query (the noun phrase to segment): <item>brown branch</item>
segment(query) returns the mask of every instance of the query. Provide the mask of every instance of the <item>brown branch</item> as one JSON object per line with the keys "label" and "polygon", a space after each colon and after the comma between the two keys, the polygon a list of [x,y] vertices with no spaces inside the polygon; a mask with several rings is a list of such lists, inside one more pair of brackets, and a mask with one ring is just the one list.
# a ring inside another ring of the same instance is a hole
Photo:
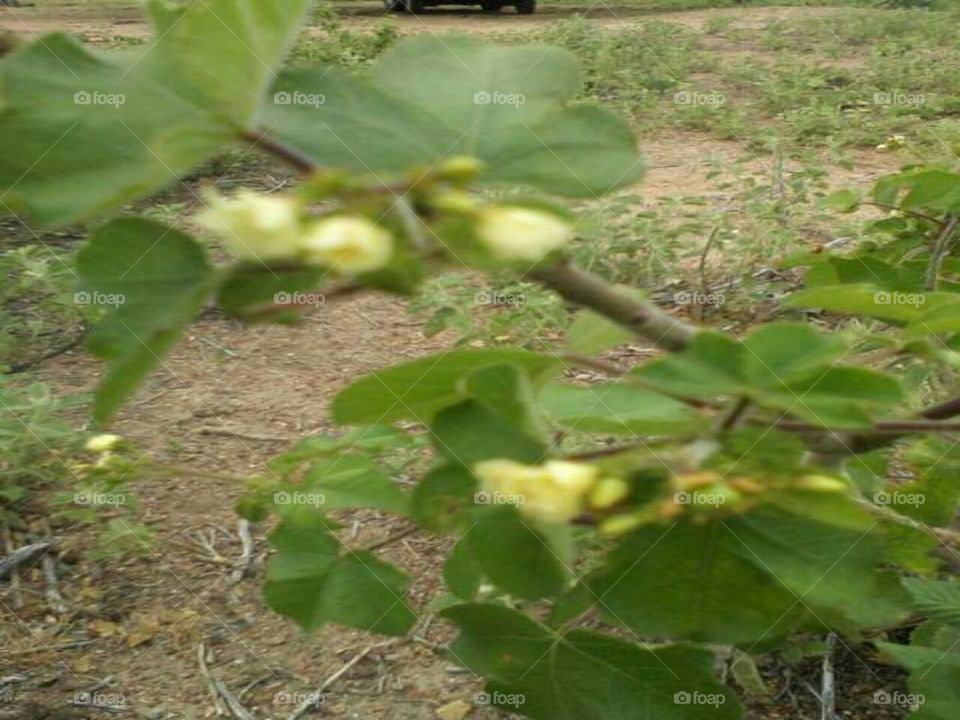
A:
{"label": "brown branch", "polygon": [[920,412],[920,417],[930,420],[946,420],[960,415],[960,397],[951,399],[930,407]]}
{"label": "brown branch", "polygon": [[241,138],[253,143],[255,147],[280,159],[298,171],[309,174],[318,170],[319,166],[311,159],[295,148],[278,141],[273,138],[265,132],[257,130],[248,130],[241,133]]}
{"label": "brown branch", "polygon": [[672,351],[678,351],[686,347],[697,331],[694,327],[668,314],[652,304],[638,300],[615,288],[599,277],[584,271],[566,262],[534,269],[528,275],[556,292],[569,302],[594,310],[628,330],[648,340],[658,347]]}
{"label": "brown branch", "polygon": [[89,329],[85,327],[81,333],[66,343],[58,347],[50,349],[33,359],[23,362],[11,365],[5,370],[5,374],[14,374],[26,372],[32,369],[41,363],[53,358],[64,354],[75,348],[83,341]]}

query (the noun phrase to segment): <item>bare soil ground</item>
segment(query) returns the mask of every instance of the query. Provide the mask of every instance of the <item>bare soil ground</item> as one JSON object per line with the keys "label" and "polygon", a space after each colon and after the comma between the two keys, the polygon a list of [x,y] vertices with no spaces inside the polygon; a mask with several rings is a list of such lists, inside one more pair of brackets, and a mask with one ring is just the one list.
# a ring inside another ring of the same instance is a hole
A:
{"label": "bare soil ground", "polygon": [[[622,6],[600,2],[569,4],[543,4],[534,15],[518,16],[509,8],[498,14],[485,14],[477,7],[446,7],[429,9],[419,15],[400,13],[386,13],[381,2],[335,2],[335,6],[345,24],[352,29],[372,27],[385,19],[392,20],[403,33],[436,32],[500,32],[522,31],[550,24],[562,19],[583,17],[601,26],[618,27],[625,23],[651,21],[679,23],[700,30],[708,20],[728,18],[735,20],[737,27],[754,28],[805,17],[828,18],[840,11],[836,8],[823,7],[809,8],[802,4],[744,9],[733,8],[680,12],[654,12],[633,6]],[[146,37],[150,31],[138,6],[133,4],[110,7],[83,5],[45,5],[40,1],[34,6],[0,9],[0,28],[25,33],[40,33],[64,30],[86,36],[111,36]]]}
{"label": "bare soil ground", "polygon": [[[328,687],[318,717],[414,720],[502,717],[497,712],[471,704],[480,682],[455,667],[439,647],[448,631],[425,612],[415,638],[370,650],[379,639],[333,627],[309,637],[266,609],[259,594],[266,543],[258,530],[254,576],[231,585],[228,574],[241,549],[232,505],[243,489],[237,481],[211,478],[207,473],[246,475],[262,471],[265,460],[293,439],[328,427],[327,406],[336,391],[354,375],[451,346],[450,336],[427,338],[399,301],[370,296],[325,305],[299,326],[266,325],[246,327],[215,313],[204,316],[113,425],[157,458],[193,469],[196,475],[138,484],[142,520],[155,529],[155,539],[145,556],[107,564],[90,563],[81,556],[90,541],[87,531],[60,525],[59,577],[68,612],[54,615],[43,598],[44,578],[37,568],[22,579],[22,607],[16,608],[6,586],[0,598],[0,676],[24,675],[0,697],[0,718],[29,720],[119,717],[203,718],[230,713],[216,704],[197,660],[200,643],[207,649],[209,672],[235,693],[257,720],[289,717],[295,706],[276,702],[281,693],[308,693],[364,651],[370,652]],[[653,170],[638,191],[652,203],[667,196],[695,194],[708,189],[706,158],[716,154],[733,159],[746,155],[743,145],[687,132],[644,139]],[[418,17],[394,16],[404,32],[451,30],[503,32],[583,14],[599,24],[643,22],[653,17],[639,9],[586,5],[546,6],[534,17],[488,16],[472,10],[440,10]],[[31,34],[62,28],[92,38],[143,35],[146,30],[135,9],[93,10],[84,6],[48,8],[0,9],[0,27]],[[875,689],[896,687],[897,676],[872,662],[865,649],[850,647],[839,652],[839,706],[842,716],[866,720],[898,716],[869,702]],[[411,605],[422,608],[437,592],[445,542],[417,534],[390,547],[385,553],[412,575]],[[804,683],[818,681],[814,665],[805,677],[791,677],[776,663],[763,671],[775,699],[751,707],[752,720],[819,718],[817,702]],[[78,351],[47,362],[35,376],[64,392],[88,391],[97,381],[98,365]],[[735,14],[737,23],[758,27],[778,18],[832,10],[795,7],[657,14],[654,18],[700,27],[707,19]],[[854,172],[839,171],[834,181],[864,183],[897,167],[896,158],[864,153]],[[359,545],[385,538],[402,526],[374,513],[352,514]],[[100,692],[121,694],[126,703],[116,714],[72,704],[76,695],[100,687]],[[377,23],[382,13],[374,2],[341,6],[348,24]],[[764,172],[764,161],[754,161],[757,172]]]}

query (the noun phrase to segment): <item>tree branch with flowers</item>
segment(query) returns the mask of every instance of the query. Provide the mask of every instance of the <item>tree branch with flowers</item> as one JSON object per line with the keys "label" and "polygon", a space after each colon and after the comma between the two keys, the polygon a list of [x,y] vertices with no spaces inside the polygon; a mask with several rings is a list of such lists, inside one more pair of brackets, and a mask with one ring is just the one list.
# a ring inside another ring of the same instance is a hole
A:
{"label": "tree branch with flowers", "polygon": [[[302,307],[290,297],[372,290],[411,296],[426,277],[445,271],[511,270],[554,291],[602,327],[620,327],[665,352],[609,381],[580,385],[561,376],[574,357],[512,348],[447,351],[354,379],[334,399],[331,411],[343,434],[306,438],[270,463],[270,474],[253,478],[236,508],[247,520],[275,522],[265,593],[269,605],[309,631],[329,622],[393,636],[409,632],[419,613],[406,596],[410,578],[373,551],[345,546],[331,512],[364,506],[406,518],[424,531],[451,536],[441,614],[460,630],[449,652],[486,681],[494,705],[544,720],[628,717],[656,720],[741,717],[738,700],[712,673],[718,647],[767,652],[800,633],[835,632],[866,640],[913,672],[917,689],[937,699],[924,717],[954,718],[960,660],[937,649],[960,618],[955,585],[934,576],[960,493],[950,475],[960,462],[948,439],[957,402],[911,410],[898,376],[859,363],[845,337],[799,322],[768,322],[740,338],[687,324],[662,308],[571,264],[576,215],[557,197],[591,199],[639,180],[643,166],[627,123],[602,108],[580,102],[577,63],[561,49],[536,46],[500,47],[464,38],[421,37],[402,41],[362,76],[331,68],[278,69],[308,10],[306,1],[213,0],[184,9],[149,3],[158,38],[140,57],[120,65],[59,34],[46,37],[2,60],[0,137],[18,139],[0,159],[0,182],[8,209],[39,225],[94,222],[77,262],[83,291],[123,299],[90,333],[89,350],[108,364],[96,396],[95,418],[107,424],[209,301],[247,320],[295,321]],[[269,153],[302,176],[290,192],[202,194],[195,220],[204,237],[219,241],[232,259],[214,264],[201,240],[176,227],[124,214],[124,206],[186,176],[206,160],[235,147]],[[924,293],[934,315],[866,299],[879,292],[905,292],[837,279],[836,286],[805,289],[789,302],[889,321],[899,354],[957,366],[942,337],[960,329],[954,292]],[[906,223],[952,209],[944,198],[960,186],[956,179],[912,173],[889,183],[872,200],[910,210]],[[411,492],[397,486],[384,456],[427,443],[432,457]],[[885,630],[898,627],[920,607],[936,625],[928,645],[883,643]],[[913,470],[910,487],[891,487],[881,466],[895,460]],[[937,498],[928,506],[891,503],[899,495]],[[564,445],[571,434],[591,443],[594,451]],[[488,187],[512,189],[498,200],[486,200]],[[935,201],[909,196],[936,184]]]}

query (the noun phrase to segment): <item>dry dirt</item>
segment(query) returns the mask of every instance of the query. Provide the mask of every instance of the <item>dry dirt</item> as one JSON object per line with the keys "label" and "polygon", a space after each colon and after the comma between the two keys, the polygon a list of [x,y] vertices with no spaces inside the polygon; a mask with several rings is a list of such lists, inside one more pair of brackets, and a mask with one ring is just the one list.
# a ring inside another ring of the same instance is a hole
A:
{"label": "dry dirt", "polygon": [[[197,659],[200,642],[209,650],[209,671],[237,695],[257,720],[288,717],[294,706],[276,704],[277,693],[307,693],[380,639],[333,627],[308,637],[266,609],[259,595],[265,546],[262,527],[256,533],[258,560],[252,577],[230,585],[230,562],[241,554],[232,505],[243,489],[238,481],[210,474],[243,476],[263,470],[264,460],[284,448],[289,440],[328,428],[327,405],[337,390],[354,375],[451,346],[451,337],[427,338],[399,301],[370,296],[330,304],[311,314],[301,326],[263,325],[248,328],[215,313],[202,318],[112,426],[157,459],[189,468],[186,476],[137,484],[141,519],[157,533],[147,555],[99,565],[81,559],[90,533],[62,524],[54,529],[60,537],[59,576],[68,611],[58,617],[43,599],[43,576],[37,568],[22,579],[22,607],[14,611],[7,587],[0,597],[0,676],[23,675],[25,680],[3,691],[0,718],[31,720],[105,717],[214,718],[215,705]],[[416,639],[373,650],[328,688],[319,717],[406,720],[431,720],[439,709],[457,700],[467,703],[470,718],[495,718],[496,712],[470,704],[480,682],[456,668],[437,645],[447,640],[447,630],[425,614]],[[653,167],[639,192],[653,203],[664,197],[708,190],[706,160],[713,155],[735,160],[745,154],[742,144],[686,133],[648,137],[642,143]],[[548,6],[534,17],[486,16],[474,11],[435,11],[418,18],[394,17],[403,31],[522,29],[583,13],[596,23],[642,22],[652,17],[634,8]],[[61,28],[102,39],[146,32],[135,11],[123,8],[106,15],[82,7],[48,8],[0,9],[0,26],[29,34]],[[414,577],[410,602],[421,609],[439,589],[438,565],[443,559],[443,541],[416,534],[384,552]],[[35,376],[64,392],[87,391],[96,383],[99,366],[81,353],[69,353],[45,364]],[[767,679],[779,699],[771,706],[754,708],[750,717],[759,720],[812,717],[815,704],[806,688],[770,670]],[[738,23],[759,26],[800,11],[799,7],[658,14],[655,19],[700,26],[709,18],[735,14]],[[839,706],[861,706],[878,673],[847,651],[840,663],[848,671]],[[837,174],[834,181],[864,183],[897,167],[894,158],[863,153],[856,171]],[[358,545],[384,538],[403,525],[373,513],[355,515]],[[126,705],[116,714],[72,705],[75,694],[101,686],[99,692],[122,695]],[[342,5],[348,25],[377,22],[381,13],[377,4]],[[214,553],[196,543],[199,532],[213,538]],[[872,711],[848,716],[866,719],[886,717]],[[765,160],[754,160],[750,168],[763,173]]]}

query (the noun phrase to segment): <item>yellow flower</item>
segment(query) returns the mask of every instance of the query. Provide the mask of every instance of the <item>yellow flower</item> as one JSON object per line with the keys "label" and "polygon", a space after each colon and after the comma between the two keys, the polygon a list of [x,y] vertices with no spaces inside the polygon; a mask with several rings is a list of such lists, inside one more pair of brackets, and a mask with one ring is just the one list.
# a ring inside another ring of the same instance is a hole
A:
{"label": "yellow flower", "polygon": [[494,459],[477,463],[472,470],[480,482],[486,501],[496,503],[508,502],[516,505],[520,513],[530,518],[550,522],[565,522],[577,517],[583,510],[584,498],[596,481],[597,470],[592,465],[565,461],[549,461],[541,466],[532,466],[505,459]]}
{"label": "yellow flower", "polygon": [[588,502],[591,507],[597,509],[605,509],[614,506],[629,495],[630,491],[630,486],[624,479],[613,477],[607,477],[598,481],[589,494]]}
{"label": "yellow flower", "polygon": [[494,206],[481,211],[477,226],[477,235],[481,242],[486,245],[496,258],[508,261],[522,261],[537,262],[554,250],[566,244],[570,239],[572,232],[570,225],[554,214],[539,210],[516,206]]}
{"label": "yellow flower", "polygon": [[99,453],[106,453],[117,448],[124,441],[121,436],[113,434],[99,434],[88,439],[85,445],[85,449],[90,452]]}
{"label": "yellow flower", "polygon": [[232,198],[214,195],[208,200],[208,208],[197,216],[196,222],[219,237],[233,255],[241,259],[267,262],[295,258],[300,251],[302,230],[299,219],[297,205],[290,197],[278,195],[267,195],[244,190]]}
{"label": "yellow flower", "polygon": [[347,275],[375,271],[387,265],[393,252],[392,234],[362,215],[338,215],[319,220],[309,227],[303,241],[303,249],[308,263],[325,267]]}
{"label": "yellow flower", "polygon": [[566,461],[553,460],[546,463],[543,467],[547,474],[554,484],[573,493],[582,494],[591,488],[596,480],[597,469],[589,464]]}

